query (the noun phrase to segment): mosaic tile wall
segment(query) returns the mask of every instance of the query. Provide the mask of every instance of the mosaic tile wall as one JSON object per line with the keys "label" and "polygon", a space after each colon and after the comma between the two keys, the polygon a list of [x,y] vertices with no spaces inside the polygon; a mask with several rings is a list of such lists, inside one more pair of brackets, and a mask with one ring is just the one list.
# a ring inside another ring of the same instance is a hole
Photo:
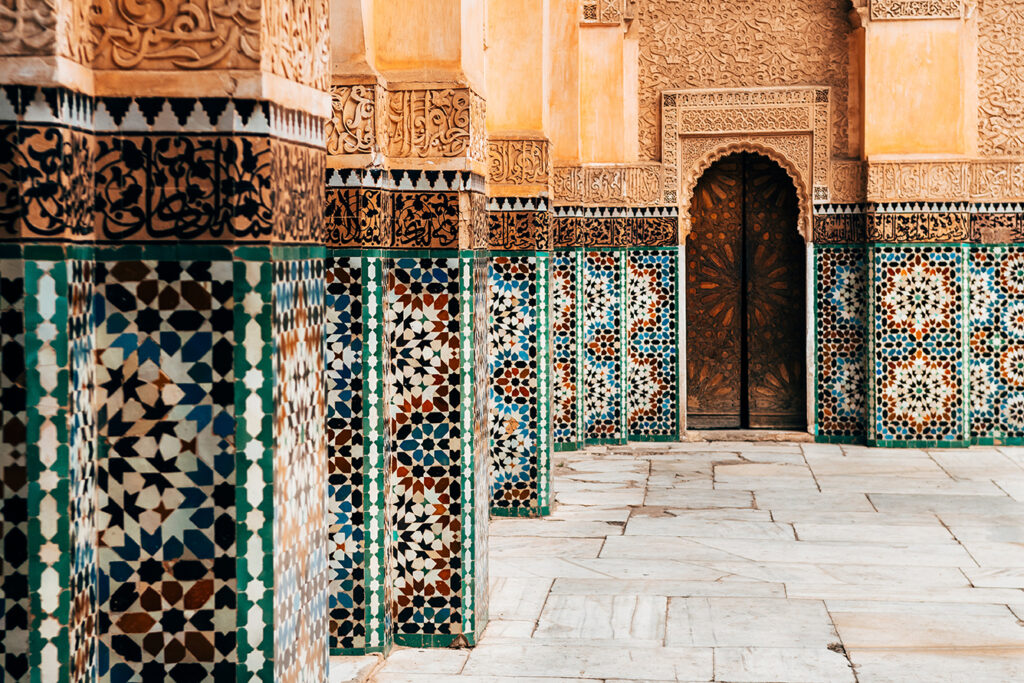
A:
{"label": "mosaic tile wall", "polygon": [[582,440],[582,393],[580,366],[582,359],[580,343],[581,339],[582,308],[580,299],[582,295],[581,279],[582,251],[577,249],[556,249],[551,256],[552,336],[552,418],[554,450],[575,450],[580,447]]}
{"label": "mosaic tile wall", "polygon": [[678,283],[679,249],[631,248],[627,255],[627,362],[628,374],[626,386],[628,433],[630,440],[673,440],[678,438],[678,361]]}
{"label": "mosaic tile wall", "polygon": [[476,354],[474,347],[486,343],[486,317],[474,311],[485,302],[486,264],[475,264],[471,251],[462,257],[441,251],[395,257],[389,264],[386,294],[386,336],[391,352],[387,378],[389,385],[388,419],[393,461],[390,474],[394,506],[396,541],[392,556],[395,566],[393,613],[396,644],[441,646],[464,641],[472,644],[486,622],[486,613],[477,607],[480,580],[485,583],[483,532],[475,523],[487,518],[486,383],[476,384],[475,373],[486,372],[485,353]]}
{"label": "mosaic tile wall", "polygon": [[626,438],[626,419],[624,386],[625,344],[626,327],[623,318],[623,304],[625,300],[625,251],[621,249],[586,250],[583,260],[583,370],[585,440],[589,443],[623,443]]}
{"label": "mosaic tile wall", "polygon": [[325,374],[327,405],[328,550],[330,581],[328,596],[329,624],[329,647],[333,654],[389,650],[391,637],[390,590],[389,556],[391,520],[385,509],[389,479],[386,474],[390,451],[384,428],[383,369],[386,347],[383,343],[383,295],[384,259],[375,252],[352,250],[332,250],[325,264],[326,291]]}
{"label": "mosaic tile wall", "polygon": [[972,439],[982,443],[1021,443],[1024,438],[1024,246],[971,246],[969,257],[970,298],[969,315],[970,430]]}
{"label": "mosaic tile wall", "polygon": [[507,255],[494,255],[489,260],[489,323],[488,338],[491,472],[490,477],[492,514],[505,516],[545,515],[550,511],[550,442],[549,311],[548,291],[550,272],[549,256],[541,252],[512,252]]}
{"label": "mosaic tile wall", "polygon": [[275,401],[274,460],[274,679],[286,683],[314,683],[327,679],[327,541],[326,476],[324,368],[324,253],[320,250],[320,258],[285,260],[275,259],[273,300],[275,349],[274,356]]}
{"label": "mosaic tile wall", "polygon": [[869,442],[883,446],[900,446],[928,444],[964,445],[970,437],[967,413],[967,280],[967,249],[958,245],[897,246],[876,245],[871,248],[869,279],[871,289],[869,338],[874,370],[870,375],[869,406]]}
{"label": "mosaic tile wall", "polygon": [[4,550],[0,555],[0,629],[5,634],[0,640],[0,665],[6,680],[18,681],[26,677],[29,669],[29,558],[27,553],[29,533],[26,429],[28,420],[25,387],[25,262],[18,247],[0,246],[0,418],[4,427],[0,434],[0,503],[3,513],[0,517],[0,532]]}
{"label": "mosaic tile wall", "polygon": [[818,245],[815,249],[815,294],[816,414],[817,434],[820,438],[837,441],[862,439],[866,435],[867,373],[867,317],[868,293],[866,247],[858,245]]}

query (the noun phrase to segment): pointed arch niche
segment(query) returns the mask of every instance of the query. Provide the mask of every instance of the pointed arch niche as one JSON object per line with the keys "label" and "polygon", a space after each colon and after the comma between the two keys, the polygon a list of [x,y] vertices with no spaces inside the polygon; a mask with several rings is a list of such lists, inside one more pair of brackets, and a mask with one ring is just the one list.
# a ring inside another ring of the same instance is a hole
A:
{"label": "pointed arch niche", "polygon": [[830,200],[831,122],[831,90],[827,87],[786,87],[782,88],[760,88],[664,91],[662,97],[662,153],[665,203],[680,206],[680,244],[689,233],[691,225],[689,209],[695,187],[702,174],[717,160],[736,152],[752,152],[766,156],[780,165],[792,179],[799,198],[799,231],[808,244],[812,239],[813,207],[814,202],[826,203]]}

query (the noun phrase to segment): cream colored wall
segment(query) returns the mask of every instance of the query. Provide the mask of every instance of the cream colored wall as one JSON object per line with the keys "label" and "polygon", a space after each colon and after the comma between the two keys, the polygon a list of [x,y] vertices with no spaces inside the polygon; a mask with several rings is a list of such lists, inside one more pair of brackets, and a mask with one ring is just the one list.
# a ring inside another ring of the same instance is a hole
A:
{"label": "cream colored wall", "polygon": [[330,22],[332,75],[341,76],[370,73],[374,66],[373,0],[331,0]]}
{"label": "cream colored wall", "polygon": [[535,133],[543,136],[547,127],[547,73],[545,67],[545,45],[548,26],[547,0],[489,0],[487,7],[488,16],[486,60],[488,91],[487,114],[488,132],[493,133]]}
{"label": "cream colored wall", "polygon": [[552,160],[555,165],[572,165],[580,162],[580,94],[579,7],[578,0],[550,0],[551,19],[550,77],[548,85],[550,107],[548,131],[552,146]]}
{"label": "cream colored wall", "polygon": [[588,26],[580,28],[580,100],[581,160],[585,163],[612,163],[625,161],[624,81],[623,76],[624,38],[621,26]]}
{"label": "cream colored wall", "polygon": [[870,22],[866,32],[864,124],[865,155],[948,154],[970,154],[973,145],[969,139],[966,110],[962,22],[953,20]]}

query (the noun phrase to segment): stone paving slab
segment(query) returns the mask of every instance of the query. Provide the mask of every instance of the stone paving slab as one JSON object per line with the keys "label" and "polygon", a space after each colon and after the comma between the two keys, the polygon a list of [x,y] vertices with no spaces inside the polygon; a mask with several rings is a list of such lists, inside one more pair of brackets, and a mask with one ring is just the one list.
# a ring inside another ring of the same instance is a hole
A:
{"label": "stone paving slab", "polygon": [[[893,450],[807,443],[722,441],[597,448],[557,455],[553,474],[556,506],[550,519],[495,519],[491,525],[491,621],[477,649],[446,651],[398,650],[371,675],[376,682],[526,683],[657,681],[804,682],[1019,681],[1024,673],[1024,449],[978,448],[963,451]],[[340,658],[332,658],[333,673],[342,671]]]}

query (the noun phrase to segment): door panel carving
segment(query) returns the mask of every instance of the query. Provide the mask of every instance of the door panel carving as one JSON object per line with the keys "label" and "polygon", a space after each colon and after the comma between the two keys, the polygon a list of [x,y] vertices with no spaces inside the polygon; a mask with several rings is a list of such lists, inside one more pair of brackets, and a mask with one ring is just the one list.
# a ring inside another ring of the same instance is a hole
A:
{"label": "door panel carving", "polygon": [[805,290],[804,243],[796,228],[798,212],[797,198],[788,175],[777,165],[768,159],[753,155],[747,158],[745,215],[747,278],[747,384],[750,427],[802,428],[806,425],[805,404],[804,342],[805,336],[804,296]]}
{"label": "door panel carving", "polygon": [[693,230],[687,241],[687,419],[689,428],[702,429],[749,427],[801,428],[805,427],[804,316],[805,271],[804,244],[797,229],[798,199],[788,174],[769,159],[746,153],[729,156],[713,165],[698,182],[692,204]]}
{"label": "door panel carving", "polygon": [[709,169],[698,183],[692,204],[693,229],[686,244],[687,272],[687,397],[688,425],[695,429],[733,428],[742,426],[743,293],[742,282],[743,236],[743,166],[739,157],[729,157],[718,162]]}

